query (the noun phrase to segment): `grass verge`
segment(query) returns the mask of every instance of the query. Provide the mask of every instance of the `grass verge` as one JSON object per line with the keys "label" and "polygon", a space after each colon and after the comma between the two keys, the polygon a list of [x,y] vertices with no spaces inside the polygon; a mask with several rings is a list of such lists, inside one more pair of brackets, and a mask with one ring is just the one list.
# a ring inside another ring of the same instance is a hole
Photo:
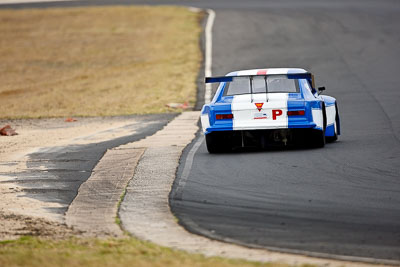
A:
{"label": "grass verge", "polygon": [[103,116],[169,112],[166,103],[187,101],[192,104],[195,100],[196,88],[196,79],[201,60],[201,52],[199,46],[201,13],[195,13],[183,7],[100,7],[51,9],[0,10],[0,99],[2,107],[0,118],[28,118],[78,116]]}
{"label": "grass verge", "polygon": [[245,266],[258,266],[283,267],[288,265],[272,263],[258,263],[239,260],[224,259],[216,257],[208,258],[201,255],[188,253],[158,246],[143,241],[139,241],[133,238],[100,240],[98,239],[74,239],[53,241],[49,240],[44,240],[33,237],[23,237],[14,241],[6,241],[0,242],[0,266],[37,266],[41,267],[54,266],[133,266],[137,267],[146,266],[169,266],[173,267],[190,266],[213,266],[218,267]]}

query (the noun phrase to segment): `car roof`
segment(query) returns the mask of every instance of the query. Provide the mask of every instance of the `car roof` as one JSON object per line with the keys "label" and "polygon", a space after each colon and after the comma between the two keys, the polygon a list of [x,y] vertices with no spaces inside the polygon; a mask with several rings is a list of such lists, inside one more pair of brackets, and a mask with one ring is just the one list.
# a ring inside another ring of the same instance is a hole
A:
{"label": "car roof", "polygon": [[290,74],[294,74],[309,73],[305,70],[300,68],[265,68],[263,69],[259,69],[241,70],[228,73],[226,76],[243,76],[262,75],[268,75]]}

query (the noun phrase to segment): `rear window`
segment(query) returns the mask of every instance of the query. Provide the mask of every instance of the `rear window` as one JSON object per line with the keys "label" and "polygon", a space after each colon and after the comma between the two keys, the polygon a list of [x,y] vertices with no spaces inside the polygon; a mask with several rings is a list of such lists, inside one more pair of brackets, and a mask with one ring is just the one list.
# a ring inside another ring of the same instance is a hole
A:
{"label": "rear window", "polygon": [[232,81],[231,82],[227,82],[225,86],[224,95],[232,95],[245,94],[249,94],[250,92],[250,81],[249,77],[234,77]]}
{"label": "rear window", "polygon": [[232,82],[226,82],[224,93],[227,96],[243,94],[249,94],[252,92],[253,94],[260,93],[294,93],[299,92],[298,79],[288,79],[286,75],[274,75],[272,76],[235,77],[234,76]]}

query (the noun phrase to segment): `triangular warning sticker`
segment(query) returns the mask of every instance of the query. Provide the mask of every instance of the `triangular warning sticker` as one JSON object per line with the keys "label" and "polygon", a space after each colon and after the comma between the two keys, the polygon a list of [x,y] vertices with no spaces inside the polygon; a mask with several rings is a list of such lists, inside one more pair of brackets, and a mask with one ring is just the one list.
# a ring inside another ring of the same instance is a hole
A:
{"label": "triangular warning sticker", "polygon": [[263,106],[263,103],[255,103],[256,107],[257,107],[258,111],[262,111],[261,110]]}

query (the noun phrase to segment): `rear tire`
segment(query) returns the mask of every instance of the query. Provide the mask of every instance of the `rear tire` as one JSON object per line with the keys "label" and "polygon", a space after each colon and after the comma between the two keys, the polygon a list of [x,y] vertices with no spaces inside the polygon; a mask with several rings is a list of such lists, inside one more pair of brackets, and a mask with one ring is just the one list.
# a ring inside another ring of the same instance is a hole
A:
{"label": "rear tire", "polygon": [[226,138],[223,138],[226,136],[222,133],[218,132],[213,132],[215,133],[210,133],[206,135],[206,144],[208,152],[211,154],[221,153],[230,151],[231,149],[230,143],[228,143]]}
{"label": "rear tire", "polygon": [[326,142],[325,135],[325,131],[317,130],[316,129],[312,135],[312,147],[318,148],[322,148],[324,147]]}

